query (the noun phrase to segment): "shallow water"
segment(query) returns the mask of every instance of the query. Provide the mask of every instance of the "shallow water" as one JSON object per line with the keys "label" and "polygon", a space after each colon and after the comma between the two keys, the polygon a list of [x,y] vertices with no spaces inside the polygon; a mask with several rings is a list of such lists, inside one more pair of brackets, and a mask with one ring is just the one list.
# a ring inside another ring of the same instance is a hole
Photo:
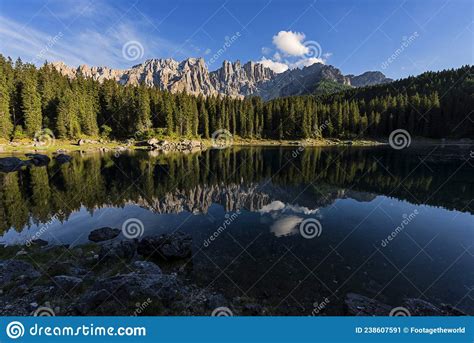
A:
{"label": "shallow water", "polygon": [[474,315],[473,239],[474,235],[474,163],[469,150],[439,146],[398,151],[386,147],[366,148],[238,148],[206,151],[202,153],[155,155],[140,151],[122,155],[104,154],[74,155],[73,163],[34,168],[0,175],[0,241],[4,244],[23,244],[30,238],[41,238],[53,244],[87,244],[90,230],[105,226],[121,228],[126,220],[133,218],[143,223],[144,235],[154,235],[179,229],[193,236],[193,258],[182,269],[189,281],[223,293],[229,298],[248,297],[257,299],[280,314],[310,315],[316,303],[329,299],[320,314],[340,314],[344,294],[353,291],[396,307],[406,297],[416,297],[438,304],[448,302]]}

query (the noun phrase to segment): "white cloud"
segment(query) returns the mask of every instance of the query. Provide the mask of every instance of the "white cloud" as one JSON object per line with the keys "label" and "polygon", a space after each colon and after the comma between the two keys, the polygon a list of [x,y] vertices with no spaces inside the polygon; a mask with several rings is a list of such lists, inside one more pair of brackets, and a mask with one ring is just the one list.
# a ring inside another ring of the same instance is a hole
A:
{"label": "white cloud", "polygon": [[308,49],[303,43],[305,36],[303,33],[294,32],[290,31],[280,31],[277,35],[273,36],[273,43],[278,49],[287,54],[293,56],[301,56],[308,53]]}
{"label": "white cloud", "polygon": [[269,68],[275,72],[276,73],[281,73],[289,69],[289,68],[287,64],[271,60],[264,57],[257,63],[260,63],[265,67]]}
{"label": "white cloud", "polygon": [[286,204],[278,200],[276,200],[262,207],[259,211],[260,214],[268,214],[274,212],[278,212],[283,213],[287,212],[298,213],[302,213],[306,215],[316,214],[320,213],[318,208],[314,209],[310,209],[307,207],[301,206],[297,204],[295,205],[290,204]]}
{"label": "white cloud", "polygon": [[268,47],[262,47],[261,49],[261,53],[264,55],[269,55],[272,51],[272,49]]}
{"label": "white cloud", "polygon": [[[46,30],[41,29],[33,22],[23,23],[0,14],[0,36],[1,54],[9,56],[14,60],[20,56],[24,62],[31,62],[41,66],[45,60],[51,61],[62,61],[68,65],[75,66],[86,64],[93,66],[106,66],[123,69],[139,63],[148,58],[171,57],[180,58],[191,56],[196,53],[196,47],[191,44],[179,44],[159,36],[150,21],[140,16],[134,17],[133,21],[123,18],[113,26],[108,26],[103,23],[115,22],[118,15],[117,8],[103,4],[98,10],[96,2],[88,8],[87,5],[71,8],[68,12],[62,9],[66,6],[52,7],[55,13],[59,13],[63,16],[70,16],[72,24],[67,29],[60,25],[49,25],[50,29]],[[130,41],[139,41],[144,49],[143,58],[132,62],[123,57],[122,50],[123,46]],[[51,20],[51,15],[41,13],[47,20]],[[87,0],[80,0],[82,5]]]}
{"label": "white cloud", "polygon": [[333,53],[326,53],[322,54],[322,50],[320,45],[317,41],[311,40],[305,40],[306,37],[304,33],[289,31],[281,31],[273,37],[273,43],[278,50],[269,58],[264,57],[258,62],[278,73],[281,73],[289,69],[302,68],[318,63],[325,64],[326,61]]}
{"label": "white cloud", "polygon": [[282,202],[277,200],[272,202],[271,203],[264,206],[258,211],[261,213],[269,213],[273,211],[277,211],[281,210],[285,208],[285,204]]}
{"label": "white cloud", "polygon": [[279,237],[283,236],[287,236],[295,234],[297,231],[296,227],[299,224],[303,221],[303,218],[296,216],[283,216],[283,217],[274,222],[270,228],[270,230],[275,236]]}
{"label": "white cloud", "polygon": [[304,58],[297,61],[289,65],[290,69],[301,68],[312,65],[312,64],[319,63],[323,64],[326,62],[322,59],[314,57],[309,57],[311,58]]}

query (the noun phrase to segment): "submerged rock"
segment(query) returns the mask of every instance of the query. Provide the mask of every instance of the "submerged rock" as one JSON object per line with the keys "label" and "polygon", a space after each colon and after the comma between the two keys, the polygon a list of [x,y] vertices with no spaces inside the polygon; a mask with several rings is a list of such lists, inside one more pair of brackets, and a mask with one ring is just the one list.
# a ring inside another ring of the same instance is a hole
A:
{"label": "submerged rock", "polygon": [[[81,314],[99,314],[106,313],[119,314],[123,309],[120,303],[115,299],[125,299],[130,302],[142,302],[147,299],[151,298],[159,301],[163,303],[169,303],[176,299],[177,295],[183,290],[178,281],[176,275],[168,275],[162,274],[158,266],[156,269],[151,262],[140,261],[135,267],[137,269],[130,273],[117,275],[100,279],[96,281],[92,287],[78,302],[74,308]],[[127,313],[121,313],[123,316]]]}
{"label": "submerged rock", "polygon": [[39,239],[35,239],[31,241],[31,245],[38,246],[46,246],[50,243],[48,241],[41,239],[37,238]]}
{"label": "submerged rock", "polygon": [[119,258],[124,260],[128,260],[133,258],[135,254],[137,248],[137,244],[135,241],[127,240],[117,242],[109,242],[103,245],[99,253],[99,259],[114,258]]}
{"label": "submerged rock", "polygon": [[50,160],[50,159],[47,155],[28,153],[24,155],[30,158],[29,162],[30,161],[33,165],[38,166],[45,166],[49,164]]}
{"label": "submerged rock", "polygon": [[61,291],[68,292],[75,289],[76,287],[82,283],[82,279],[77,277],[65,275],[60,275],[58,276],[54,276],[53,279],[55,283],[55,284]]}
{"label": "submerged rock", "polygon": [[189,235],[179,231],[173,233],[156,236],[147,237],[140,241],[138,245],[138,253],[146,257],[153,257],[161,259],[170,260],[180,259],[188,257],[192,254],[192,237]]}
{"label": "submerged rock", "polygon": [[431,303],[421,299],[415,298],[408,298],[404,300],[402,307],[403,306],[409,311],[411,316],[463,316],[467,315],[467,314],[456,308],[450,305],[443,304],[439,307]]}
{"label": "submerged rock", "polygon": [[151,273],[155,275],[162,274],[161,268],[159,266],[152,262],[146,261],[135,261],[132,265],[132,266],[136,273],[141,274],[146,274]]}
{"label": "submerged rock", "polygon": [[64,154],[61,153],[56,156],[55,159],[59,164],[63,164],[71,161],[72,159],[72,157],[68,155]]}
{"label": "submerged rock", "polygon": [[345,298],[344,303],[344,311],[346,315],[353,316],[388,316],[390,312],[391,307],[376,300],[354,293],[348,293]]}
{"label": "submerged rock", "polygon": [[0,172],[10,172],[18,170],[22,167],[27,165],[27,162],[23,161],[16,157],[8,157],[4,158],[0,158]]}
{"label": "submerged rock", "polygon": [[[395,308],[393,307],[375,300],[355,293],[347,293],[344,303],[344,314],[352,316],[380,316],[397,315],[396,313],[392,314],[390,313]],[[406,315],[413,316],[462,316],[466,314],[460,310],[450,305],[443,304],[439,307],[425,300],[414,298],[406,298],[398,307],[400,307],[400,311],[405,317]]]}
{"label": "submerged rock", "polygon": [[107,227],[103,227],[103,228],[96,229],[90,232],[89,236],[88,237],[89,240],[95,242],[99,242],[108,240],[112,239],[116,237],[120,234],[121,230],[119,229]]}

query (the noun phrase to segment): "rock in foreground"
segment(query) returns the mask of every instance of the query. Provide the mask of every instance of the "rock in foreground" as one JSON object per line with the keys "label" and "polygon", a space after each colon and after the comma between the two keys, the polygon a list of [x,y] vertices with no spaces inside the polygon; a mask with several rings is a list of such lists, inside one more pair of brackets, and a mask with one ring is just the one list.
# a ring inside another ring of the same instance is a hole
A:
{"label": "rock in foreground", "polygon": [[438,307],[429,302],[415,298],[406,298],[398,307],[401,309],[397,311],[396,308],[356,293],[348,293],[345,298],[344,303],[344,314],[351,316],[387,316],[391,315],[416,316],[462,316],[467,314],[452,306],[443,304]]}
{"label": "rock in foreground", "polygon": [[142,256],[168,260],[173,260],[182,259],[191,256],[192,250],[192,240],[191,236],[179,231],[173,233],[157,236],[147,237],[140,241],[138,247],[138,253]]}
{"label": "rock in foreground", "polygon": [[30,264],[26,262],[19,260],[15,260],[12,259],[8,260],[0,261],[0,285],[3,287],[9,283],[17,280],[21,280],[23,281],[28,280],[32,280],[38,278],[41,274]]}

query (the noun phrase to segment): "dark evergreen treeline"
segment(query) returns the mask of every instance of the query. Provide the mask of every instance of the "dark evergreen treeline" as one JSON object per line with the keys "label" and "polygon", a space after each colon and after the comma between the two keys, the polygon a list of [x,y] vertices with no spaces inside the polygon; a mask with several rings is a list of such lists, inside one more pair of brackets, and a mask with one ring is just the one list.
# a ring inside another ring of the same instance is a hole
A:
{"label": "dark evergreen treeline", "polygon": [[43,129],[51,130],[58,138],[76,138],[84,136],[122,138],[145,138],[158,135],[197,137],[209,138],[215,130],[228,129],[232,134],[247,138],[262,138],[285,139],[328,137],[350,138],[355,137],[387,137],[395,128],[403,128],[409,131],[412,135],[437,138],[444,137],[474,137],[474,126],[467,116],[474,107],[474,84],[472,76],[473,66],[467,66],[454,70],[426,73],[389,84],[343,91],[332,95],[300,96],[281,98],[266,102],[257,97],[240,100],[227,97],[196,97],[184,93],[174,94],[143,86],[123,86],[109,79],[102,83],[86,78],[69,79],[47,64],[38,69],[30,64],[24,64],[20,59],[14,62],[0,55],[0,138],[9,139],[32,138]]}
{"label": "dark evergreen treeline", "polygon": [[[82,206],[92,210],[106,206],[124,206],[132,202],[159,212],[206,210],[214,202],[224,206],[241,205],[250,210],[253,199],[257,202],[263,199],[293,202],[296,197],[299,205],[311,208],[330,205],[337,198],[350,191],[370,192],[358,195],[370,198],[370,193],[392,196],[418,204],[426,204],[471,212],[469,205],[473,198],[474,190],[470,166],[463,164],[463,159],[438,159],[433,155],[421,166],[416,153],[400,155],[398,151],[383,147],[375,149],[305,149],[293,158],[294,149],[285,148],[265,149],[255,147],[242,149],[209,150],[193,154],[170,154],[166,155],[141,152],[116,157],[112,154],[90,154],[63,165],[52,164],[47,167],[35,167],[11,173],[0,173],[0,234],[12,226],[19,230],[31,223],[47,222],[56,215],[63,221]],[[244,188],[246,192],[235,192],[236,184]],[[248,198],[237,201],[230,194]],[[183,200],[183,207],[175,205],[178,199]],[[253,209],[262,208],[263,203]],[[456,178],[449,177],[456,172]]]}

